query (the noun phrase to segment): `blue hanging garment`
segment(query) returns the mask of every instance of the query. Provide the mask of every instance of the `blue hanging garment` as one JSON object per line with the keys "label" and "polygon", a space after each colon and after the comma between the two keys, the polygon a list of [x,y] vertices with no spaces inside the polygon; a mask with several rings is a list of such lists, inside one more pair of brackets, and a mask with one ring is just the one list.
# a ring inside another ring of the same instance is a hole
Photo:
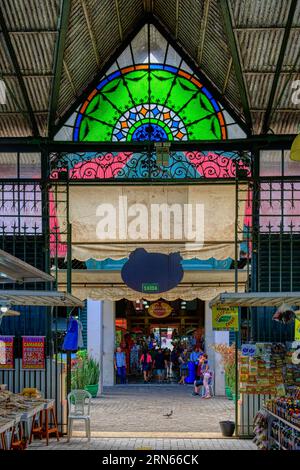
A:
{"label": "blue hanging garment", "polygon": [[69,322],[67,332],[64,341],[62,349],[65,351],[76,351],[78,348],[78,322],[75,318],[71,317]]}

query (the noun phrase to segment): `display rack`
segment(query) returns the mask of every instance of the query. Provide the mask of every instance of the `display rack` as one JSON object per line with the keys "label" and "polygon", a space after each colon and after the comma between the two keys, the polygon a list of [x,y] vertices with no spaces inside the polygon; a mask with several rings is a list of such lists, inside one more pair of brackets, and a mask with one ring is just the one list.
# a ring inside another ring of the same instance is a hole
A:
{"label": "display rack", "polygon": [[[268,421],[268,447],[270,451],[272,447],[273,449],[272,444],[277,446],[279,450],[300,450],[300,427],[290,422],[269,410],[267,407],[263,407],[264,410],[268,415],[270,419]],[[288,431],[292,437],[289,441],[289,445],[284,445],[284,432]],[[277,431],[279,436],[274,436],[274,421],[277,420],[279,424]]]}

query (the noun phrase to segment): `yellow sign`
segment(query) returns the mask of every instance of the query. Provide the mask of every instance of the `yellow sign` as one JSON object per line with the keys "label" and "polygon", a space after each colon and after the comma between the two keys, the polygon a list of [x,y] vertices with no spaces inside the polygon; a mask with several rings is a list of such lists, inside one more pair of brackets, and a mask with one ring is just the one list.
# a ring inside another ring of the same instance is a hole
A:
{"label": "yellow sign", "polygon": [[300,341],[300,321],[297,317],[295,320],[295,341]]}
{"label": "yellow sign", "polygon": [[214,306],[212,308],[212,324],[213,330],[234,331],[239,331],[238,316],[238,307]]}
{"label": "yellow sign", "polygon": [[173,309],[172,308],[168,303],[159,301],[150,305],[148,311],[151,316],[155,318],[163,318],[168,317],[171,313]]}

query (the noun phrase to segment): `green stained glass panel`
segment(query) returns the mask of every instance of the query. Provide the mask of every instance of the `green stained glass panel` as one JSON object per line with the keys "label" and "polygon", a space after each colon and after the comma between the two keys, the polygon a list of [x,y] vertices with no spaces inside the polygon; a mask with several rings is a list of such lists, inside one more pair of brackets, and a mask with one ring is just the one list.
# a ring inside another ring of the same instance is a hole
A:
{"label": "green stained glass panel", "polygon": [[[183,109],[179,114],[183,119],[187,126],[191,122],[201,119],[205,118],[205,117],[215,113],[215,111],[213,107],[207,98],[200,92],[199,92],[196,97],[186,104]],[[205,102],[205,107],[201,106],[200,102]]]}
{"label": "green stained glass panel", "polygon": [[174,80],[174,74],[170,73],[171,72],[157,70],[151,72],[151,81],[150,98],[150,102],[156,102],[160,104],[164,104],[169,94],[173,84]]}
{"label": "green stained glass panel", "polygon": [[115,79],[117,80],[112,80],[112,82],[108,84],[101,90],[104,95],[108,97],[111,102],[119,109],[121,114],[135,105],[135,104],[131,98],[127,88],[125,80],[121,79]]}
{"label": "green stained glass panel", "polygon": [[208,118],[197,123],[191,125],[186,128],[189,134],[189,138],[192,140],[197,140],[199,139],[206,140],[221,139],[221,131],[219,123],[217,119],[213,116]]}
{"label": "green stained glass panel", "polygon": [[[185,140],[222,139],[227,134],[221,128],[218,105],[200,84],[192,81],[193,77],[187,73],[183,76],[179,70],[175,69],[164,70],[162,65],[156,64],[149,70],[147,65],[140,65],[141,69],[133,70],[126,69],[114,72],[114,79],[111,75],[111,80],[104,79],[102,87],[100,82],[96,93],[90,101],[82,107],[82,116],[79,120],[74,132],[79,140],[98,141],[128,141],[133,139],[142,140]],[[147,123],[151,122],[153,126],[148,129]]]}
{"label": "green stained glass panel", "polygon": [[[114,126],[118,118],[120,113],[105,97],[99,94],[90,103],[86,110],[86,115],[93,118],[104,122],[113,126]],[[94,106],[95,101],[97,104],[97,106]]]}
{"label": "green stained glass panel", "polygon": [[137,71],[126,74],[125,78],[126,84],[131,95],[133,99],[134,105],[139,105],[144,103],[148,103],[149,98],[148,91],[149,84],[148,79],[148,71]]}
{"label": "green stained glass panel", "polygon": [[190,82],[186,79],[180,77],[176,77],[175,83],[173,84],[171,92],[166,103],[167,106],[172,109],[177,113],[181,108],[183,108],[197,90],[198,88],[194,84]]}

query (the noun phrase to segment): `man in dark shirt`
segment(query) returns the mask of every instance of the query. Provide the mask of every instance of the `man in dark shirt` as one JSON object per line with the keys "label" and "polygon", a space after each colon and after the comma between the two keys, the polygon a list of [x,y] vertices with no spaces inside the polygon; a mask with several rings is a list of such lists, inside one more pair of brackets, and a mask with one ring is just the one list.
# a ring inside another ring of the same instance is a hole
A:
{"label": "man in dark shirt", "polygon": [[154,367],[156,370],[158,377],[159,384],[164,379],[166,364],[167,361],[166,361],[164,353],[163,353],[161,348],[159,348],[155,357],[154,362]]}

